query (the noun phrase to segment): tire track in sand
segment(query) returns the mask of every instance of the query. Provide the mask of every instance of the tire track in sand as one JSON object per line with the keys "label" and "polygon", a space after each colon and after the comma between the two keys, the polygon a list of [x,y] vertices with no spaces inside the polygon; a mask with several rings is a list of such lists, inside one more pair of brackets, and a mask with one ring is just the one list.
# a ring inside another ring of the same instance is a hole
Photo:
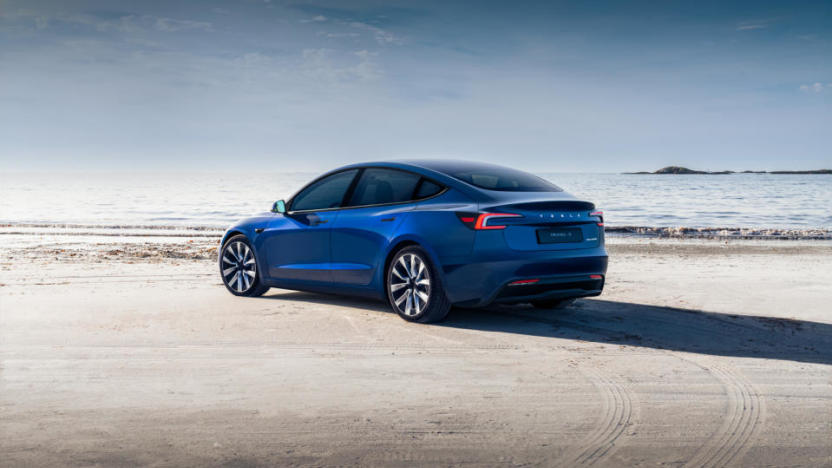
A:
{"label": "tire track in sand", "polygon": [[715,377],[723,386],[727,394],[728,406],[726,418],[720,427],[684,466],[689,467],[720,467],[729,465],[735,460],[740,459],[751,446],[755,435],[762,430],[765,416],[764,400],[747,379],[731,368],[710,363],[702,364],[688,359],[682,358],[697,365]]}
{"label": "tire track in sand", "polygon": [[[727,415],[721,426],[697,452],[685,463],[684,467],[719,467],[728,465],[741,458],[750,448],[755,437],[764,428],[765,414],[764,399],[745,377],[728,366],[721,366],[709,360],[706,364],[682,356],[678,353],[665,351],[669,354],[700,367],[719,381],[725,390],[728,401]],[[611,453],[617,439],[625,428],[611,423],[613,421],[624,421],[623,417],[615,415],[615,407],[610,415],[610,401],[628,396],[621,386],[596,374],[594,382],[604,396],[605,406],[605,415],[599,428],[590,435],[584,444],[586,448],[577,454],[567,458],[566,466],[581,464],[590,466]],[[508,315],[542,323],[564,326],[591,333],[601,334],[605,336],[615,336],[622,333],[614,330],[560,320],[556,323],[552,321],[510,312],[505,315]],[[608,397],[612,391],[612,400]]]}
{"label": "tire track in sand", "polygon": [[[607,458],[613,453],[618,439],[628,427],[636,423],[636,416],[634,412],[634,400],[628,389],[613,379],[609,378],[595,369],[584,367],[579,370],[589,379],[598,390],[602,400],[603,411],[601,421],[576,449],[569,450],[558,465],[568,467],[579,465],[586,466],[593,465]],[[572,322],[568,322],[561,319],[557,321],[504,310],[500,311],[492,311],[486,308],[483,312],[513,317],[527,321],[551,325],[556,327],[563,326],[593,334],[610,335],[625,335],[613,330]]]}
{"label": "tire track in sand", "polygon": [[[763,430],[765,418],[765,407],[763,398],[746,378],[729,366],[719,365],[712,360],[700,362],[681,356],[677,353],[669,352],[669,354],[693,364],[709,373],[721,383],[728,397],[728,409],[726,419],[717,431],[694,455],[684,466],[689,467],[719,467],[729,465],[734,461],[740,459],[750,448],[756,435]],[[593,333],[607,332],[612,336],[619,332],[598,327],[585,326],[562,321],[563,325]]]}
{"label": "tire track in sand", "polygon": [[627,428],[633,424],[635,418],[633,406],[633,399],[629,391],[623,386],[594,369],[585,368],[580,371],[589,379],[598,390],[601,397],[603,407],[601,420],[595,429],[584,440],[579,447],[566,455],[560,465],[565,466],[590,466],[610,456],[614,451],[617,441]]}

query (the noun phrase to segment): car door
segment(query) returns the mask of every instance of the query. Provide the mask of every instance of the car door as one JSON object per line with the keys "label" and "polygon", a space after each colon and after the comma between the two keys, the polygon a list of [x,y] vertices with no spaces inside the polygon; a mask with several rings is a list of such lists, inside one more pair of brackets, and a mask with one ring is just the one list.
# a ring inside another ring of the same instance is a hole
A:
{"label": "car door", "polygon": [[[382,268],[387,247],[397,228],[413,208],[415,199],[423,181],[422,176],[406,171],[387,168],[364,168],[344,209],[340,211],[332,229],[332,278],[335,283],[366,285],[370,283],[377,268]],[[442,188],[426,180],[425,189],[429,183],[436,188],[434,193],[438,193]]]}
{"label": "car door", "polygon": [[285,214],[272,222],[262,234],[268,265],[269,277],[278,280],[305,280],[321,282],[331,282],[331,231],[347,191],[359,170],[353,169],[329,175],[311,183],[290,200]]}

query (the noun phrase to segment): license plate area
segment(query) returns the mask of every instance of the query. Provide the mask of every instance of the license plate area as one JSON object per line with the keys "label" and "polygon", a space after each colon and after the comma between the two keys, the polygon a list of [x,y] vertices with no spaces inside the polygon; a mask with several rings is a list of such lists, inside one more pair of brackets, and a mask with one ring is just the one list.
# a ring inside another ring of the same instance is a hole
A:
{"label": "license plate area", "polygon": [[572,243],[583,242],[583,234],[581,228],[544,228],[536,230],[537,239],[539,244],[549,244]]}

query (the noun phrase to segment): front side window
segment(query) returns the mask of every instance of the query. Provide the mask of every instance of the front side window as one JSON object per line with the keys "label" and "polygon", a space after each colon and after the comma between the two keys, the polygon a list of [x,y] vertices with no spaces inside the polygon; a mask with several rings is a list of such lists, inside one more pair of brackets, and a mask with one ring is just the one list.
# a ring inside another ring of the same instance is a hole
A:
{"label": "front side window", "polygon": [[413,199],[414,192],[420,179],[419,175],[399,170],[376,168],[367,168],[363,173],[357,184],[349,202],[349,206],[358,206],[405,202]]}
{"label": "front side window", "polygon": [[450,175],[457,179],[480,188],[499,191],[536,192],[561,192],[561,188],[539,177],[524,172],[506,168],[478,168],[474,170],[465,170],[452,173]]}
{"label": "front side window", "polygon": [[347,190],[359,169],[353,169],[334,174],[326,177],[315,182],[296,195],[292,201],[291,206],[291,211],[320,210],[340,207]]}

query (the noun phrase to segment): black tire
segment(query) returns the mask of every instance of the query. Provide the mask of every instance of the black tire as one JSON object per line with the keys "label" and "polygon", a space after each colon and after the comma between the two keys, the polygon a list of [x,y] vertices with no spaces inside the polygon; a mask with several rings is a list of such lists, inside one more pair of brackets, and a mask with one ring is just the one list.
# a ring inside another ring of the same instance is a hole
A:
{"label": "black tire", "polygon": [[385,288],[389,302],[394,311],[403,319],[411,322],[428,323],[441,321],[447,316],[451,307],[437,270],[427,253],[421,248],[417,246],[409,246],[398,251],[391,260],[385,273]]}
{"label": "black tire", "polygon": [[244,235],[235,235],[228,239],[221,248],[218,260],[221,278],[227,290],[236,296],[251,297],[259,297],[269,290],[269,286],[262,283],[259,266],[250,243]]}
{"label": "black tire", "polygon": [[575,302],[576,298],[569,298],[567,299],[552,299],[548,300],[532,301],[531,303],[535,308],[542,309],[563,309],[571,305]]}

